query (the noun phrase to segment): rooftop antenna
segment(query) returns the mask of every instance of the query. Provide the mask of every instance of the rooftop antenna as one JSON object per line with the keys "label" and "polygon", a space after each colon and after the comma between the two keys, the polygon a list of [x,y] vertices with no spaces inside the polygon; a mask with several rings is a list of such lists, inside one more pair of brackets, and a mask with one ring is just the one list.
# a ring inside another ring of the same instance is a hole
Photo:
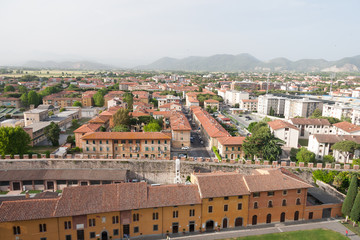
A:
{"label": "rooftop antenna", "polygon": [[269,81],[270,71],[267,75],[267,85],[266,94],[268,94],[269,88]]}
{"label": "rooftop antenna", "polygon": [[179,184],[181,183],[180,168],[180,159],[176,159],[175,162],[175,176],[174,183]]}

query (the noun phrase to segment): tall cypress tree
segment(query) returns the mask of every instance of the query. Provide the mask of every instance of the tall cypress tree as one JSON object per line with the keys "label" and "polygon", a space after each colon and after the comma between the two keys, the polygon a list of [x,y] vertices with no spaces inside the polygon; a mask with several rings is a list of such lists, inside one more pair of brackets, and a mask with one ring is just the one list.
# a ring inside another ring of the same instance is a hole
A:
{"label": "tall cypress tree", "polygon": [[355,200],[355,201],[350,214],[350,218],[354,221],[359,221],[360,217],[360,192],[358,192],[356,197]]}
{"label": "tall cypress tree", "polygon": [[347,194],[342,206],[342,213],[347,216],[349,216],[351,212],[358,190],[358,180],[356,175],[353,175]]}

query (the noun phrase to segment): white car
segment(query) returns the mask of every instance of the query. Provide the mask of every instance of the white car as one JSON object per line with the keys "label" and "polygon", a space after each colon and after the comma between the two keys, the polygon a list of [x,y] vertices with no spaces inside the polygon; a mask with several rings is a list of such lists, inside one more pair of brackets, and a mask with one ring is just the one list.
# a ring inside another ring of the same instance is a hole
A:
{"label": "white car", "polygon": [[184,150],[188,150],[190,148],[187,146],[185,146],[180,149]]}

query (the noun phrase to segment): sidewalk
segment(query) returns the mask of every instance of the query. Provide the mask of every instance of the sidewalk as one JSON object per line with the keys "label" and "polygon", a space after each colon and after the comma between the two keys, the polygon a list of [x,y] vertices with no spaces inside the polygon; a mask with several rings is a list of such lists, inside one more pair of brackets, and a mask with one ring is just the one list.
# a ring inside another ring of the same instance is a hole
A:
{"label": "sidewalk", "polygon": [[[340,223],[340,220],[329,220],[327,221],[302,221],[297,223],[293,222],[287,224],[279,223],[267,225],[249,226],[245,228],[239,229],[231,229],[221,230],[220,232],[198,233],[190,234],[183,235],[171,236],[171,239],[181,239],[212,240],[232,238],[242,237],[256,235],[285,232],[297,231],[301,230],[322,229],[327,229],[335,231],[340,233],[345,236],[345,232],[347,228]],[[348,234],[349,239],[356,240],[360,240],[360,237],[348,229]],[[157,236],[147,237],[143,236],[141,239],[153,240],[160,239],[166,239],[166,236]]]}

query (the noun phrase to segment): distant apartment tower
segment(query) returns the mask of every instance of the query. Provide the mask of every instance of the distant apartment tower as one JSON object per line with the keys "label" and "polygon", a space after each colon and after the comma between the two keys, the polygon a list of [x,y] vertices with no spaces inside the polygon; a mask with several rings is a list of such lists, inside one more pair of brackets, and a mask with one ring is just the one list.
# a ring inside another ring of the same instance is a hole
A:
{"label": "distant apartment tower", "polygon": [[272,110],[273,108],[275,116],[276,115],[284,115],[285,105],[286,98],[282,97],[272,96],[274,95],[266,94],[268,95],[259,96],[258,101],[258,113],[266,115],[270,115],[271,108]]}
{"label": "distant apartment tower", "polygon": [[242,81],[244,82],[237,81],[236,82],[232,82],[230,88],[232,89],[230,90],[235,90],[240,88],[244,89],[257,90],[259,89],[259,84],[254,82],[248,82]]}
{"label": "distant apartment tower", "polygon": [[340,103],[336,103],[334,104],[324,104],[323,107],[322,115],[326,117],[332,117],[340,119],[343,117],[352,117],[352,113],[353,109],[351,106]]}
{"label": "distant apartment tower", "polygon": [[319,101],[313,100],[311,100],[307,98],[302,98],[304,99],[287,99],[285,100],[285,104],[284,115],[286,119],[293,118],[297,116],[307,118],[312,115],[312,113],[316,110],[314,109],[319,109],[321,112],[323,108],[323,103]]}

